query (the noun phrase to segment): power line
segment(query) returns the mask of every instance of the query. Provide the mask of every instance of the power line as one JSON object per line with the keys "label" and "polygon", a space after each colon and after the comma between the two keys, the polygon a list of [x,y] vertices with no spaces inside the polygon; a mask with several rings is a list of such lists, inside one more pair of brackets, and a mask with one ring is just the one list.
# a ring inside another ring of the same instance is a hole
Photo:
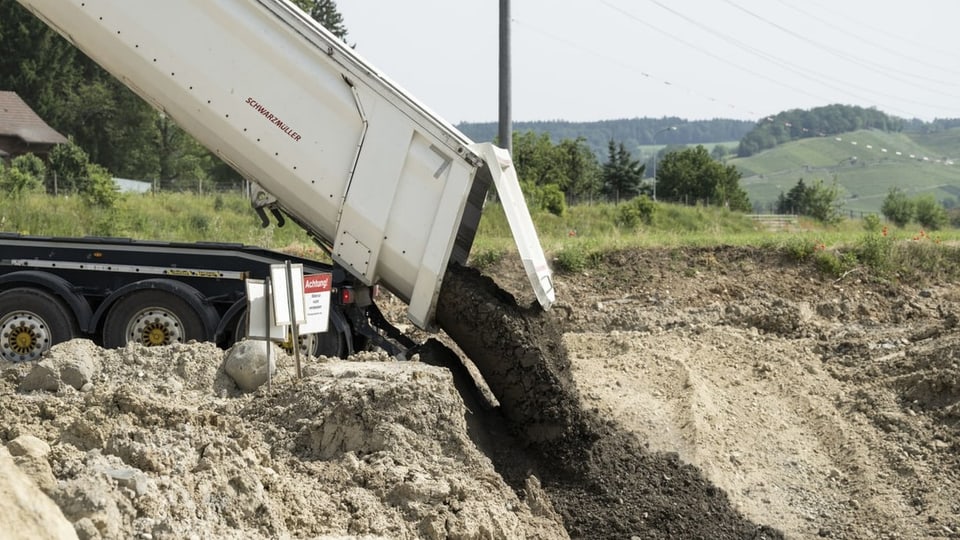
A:
{"label": "power line", "polygon": [[[894,99],[903,99],[897,96],[862,86],[849,83],[843,86],[834,83],[832,79],[803,66],[784,60],[734,38],[715,30],[712,26],[700,22],[672,8],[657,0],[648,0],[652,3],[706,32],[715,36],[748,53],[759,57],[788,71],[815,81],[824,86],[847,94],[860,100],[869,102],[873,100],[851,92],[850,88]],[[923,106],[927,103],[906,100],[914,104]]]}
{"label": "power line", "polygon": [[[839,79],[812,68],[775,55],[760,47],[751,44],[716,29],[717,24],[707,24],[672,7],[662,0],[647,0],[697,29],[697,35],[707,34],[791,74],[802,77],[804,81],[776,76],[771,72],[752,68],[717,51],[684,39],[674,32],[669,32],[608,0],[600,0],[600,4],[616,13],[623,19],[680,44],[714,61],[731,67],[799,95],[803,95],[828,104],[838,100],[825,97],[802,83],[808,81],[814,85],[847,95],[852,99],[907,118],[916,117],[915,113],[889,103],[898,103],[925,108],[931,108],[930,102],[886,91],[887,85],[867,86],[850,79]],[[638,73],[646,79],[714,103],[723,103],[730,108],[743,111],[754,117],[762,116],[752,109],[722,100],[677,81],[659,77],[647,69],[604,51],[592,49],[570,39],[567,34],[560,36],[514,17],[513,22],[529,31],[563,44],[572,50],[598,58],[615,65]],[[910,86],[952,98],[960,97],[957,93],[943,92],[915,81],[920,80],[938,81],[934,78],[910,75],[914,80],[904,80],[896,75],[903,72],[875,62],[867,61],[816,41],[795,30],[743,7],[730,0],[723,1],[731,7],[781,32],[861,68]],[[858,41],[882,49],[889,49],[858,36]],[[821,17],[810,17],[824,26],[840,29],[837,25],[827,24]],[[918,62],[915,64],[938,67],[928,62]],[[910,58],[899,53],[900,58]]]}
{"label": "power line", "polygon": [[[928,82],[942,83],[942,81],[904,72],[890,65],[878,64],[868,59],[864,59],[818,42],[796,32],[790,28],[777,23],[737,4],[731,0],[721,0],[738,10],[806,43],[837,57],[858,66],[872,68],[875,72],[898,82],[928,91],[934,91],[928,87],[915,83],[915,80],[924,80]],[[935,91],[946,97],[957,98],[958,95]],[[894,73],[902,75],[906,78],[893,77]]]}
{"label": "power line", "polygon": [[[849,28],[838,25],[834,23],[828,18],[819,16],[815,13],[808,11],[790,3],[785,0],[777,0],[780,4],[805,16],[816,21],[820,24],[834,29],[841,33],[869,46],[873,47],[890,55],[898,57],[912,63],[921,65],[944,72],[960,75],[960,71],[953,70],[949,69],[949,65],[942,63],[936,63],[930,62],[925,59],[904,54],[900,49],[893,47],[889,47],[885,45],[866,38],[856,33],[852,32]],[[885,37],[898,37],[889,33],[889,31],[884,31]],[[856,20],[845,19],[846,23],[856,22]]]}

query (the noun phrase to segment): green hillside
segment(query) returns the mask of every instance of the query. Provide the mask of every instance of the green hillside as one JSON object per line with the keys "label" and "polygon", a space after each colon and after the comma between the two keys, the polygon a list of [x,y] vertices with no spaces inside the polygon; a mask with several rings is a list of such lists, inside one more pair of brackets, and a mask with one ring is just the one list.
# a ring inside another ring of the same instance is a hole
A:
{"label": "green hillside", "polygon": [[938,200],[956,203],[960,193],[960,128],[932,134],[895,133],[872,130],[857,131],[837,136],[803,139],[784,144],[746,158],[730,159],[728,163],[736,166],[743,175],[741,183],[756,207],[768,211],[780,194],[789,190],[802,178],[808,185],[818,178],[828,183],[835,179],[842,188],[843,207],[856,215],[862,212],[879,212],[883,199],[892,187],[902,188],[911,197],[930,193]]}

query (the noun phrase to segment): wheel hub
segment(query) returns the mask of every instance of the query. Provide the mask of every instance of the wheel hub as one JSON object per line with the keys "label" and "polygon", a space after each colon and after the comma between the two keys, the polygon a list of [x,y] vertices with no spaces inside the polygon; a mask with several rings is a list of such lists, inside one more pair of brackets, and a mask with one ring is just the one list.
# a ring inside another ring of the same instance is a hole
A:
{"label": "wheel hub", "polygon": [[128,334],[131,340],[146,346],[161,346],[179,342],[183,342],[183,331],[181,322],[174,314],[165,310],[149,309],[140,312],[130,323]]}
{"label": "wheel hub", "polygon": [[31,361],[39,358],[49,345],[51,341],[50,331],[38,316],[30,312],[21,311],[10,314],[0,325],[0,353],[5,359],[16,362]]}
{"label": "wheel hub", "polygon": [[[315,334],[306,334],[298,336],[297,340],[301,354],[310,355],[316,350],[316,342],[317,338]],[[291,333],[288,329],[287,339],[280,343],[280,348],[290,355],[294,354],[293,347],[293,342]]]}

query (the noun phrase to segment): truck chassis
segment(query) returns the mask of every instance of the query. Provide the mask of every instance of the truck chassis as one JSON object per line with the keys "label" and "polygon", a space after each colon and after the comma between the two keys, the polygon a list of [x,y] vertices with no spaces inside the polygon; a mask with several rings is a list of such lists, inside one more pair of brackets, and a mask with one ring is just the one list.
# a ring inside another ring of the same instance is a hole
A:
{"label": "truck chassis", "polygon": [[300,351],[317,356],[345,357],[371,343],[395,354],[412,345],[382,317],[373,301],[374,289],[357,283],[341,268],[265,249],[230,243],[178,243],[95,237],[75,238],[39,237],[0,232],[0,357],[12,362],[35,360],[51,345],[77,337],[88,338],[107,348],[120,347],[131,341],[150,346],[192,341],[212,341],[225,348],[246,335],[246,309],[245,278],[266,279],[271,265],[286,262],[304,264],[304,275],[328,272],[334,276],[329,331],[299,337]]}

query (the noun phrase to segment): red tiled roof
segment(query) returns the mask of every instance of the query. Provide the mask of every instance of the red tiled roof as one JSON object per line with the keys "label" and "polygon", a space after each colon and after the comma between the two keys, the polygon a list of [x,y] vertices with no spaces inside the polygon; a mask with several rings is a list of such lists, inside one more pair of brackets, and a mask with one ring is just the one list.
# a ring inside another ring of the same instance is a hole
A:
{"label": "red tiled roof", "polygon": [[14,91],[0,91],[0,136],[17,136],[27,143],[45,143],[49,144],[68,143],[67,139],[44,122]]}

